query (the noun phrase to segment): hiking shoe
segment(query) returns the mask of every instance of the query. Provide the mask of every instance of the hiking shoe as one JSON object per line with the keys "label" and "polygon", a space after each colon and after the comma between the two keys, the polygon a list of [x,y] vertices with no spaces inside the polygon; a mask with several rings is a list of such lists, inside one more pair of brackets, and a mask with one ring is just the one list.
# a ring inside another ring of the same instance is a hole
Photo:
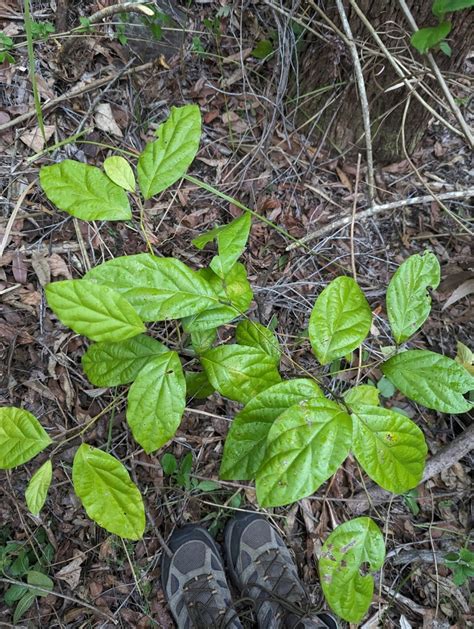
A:
{"label": "hiking shoe", "polygon": [[169,547],[173,553],[171,557],[163,553],[161,565],[161,575],[163,591],[179,629],[205,629],[210,628],[243,629],[233,606],[231,596],[224,571],[223,563],[217,544],[204,528],[193,525],[189,525],[175,531],[168,542]]}
{"label": "hiking shoe", "polygon": [[311,611],[311,602],[297,572],[297,568],[286,545],[281,537],[264,516],[250,512],[239,514],[227,524],[225,532],[225,551],[229,572],[235,584],[241,591],[242,595],[254,600],[258,624],[263,629],[304,629],[337,629],[337,622],[330,614]]}

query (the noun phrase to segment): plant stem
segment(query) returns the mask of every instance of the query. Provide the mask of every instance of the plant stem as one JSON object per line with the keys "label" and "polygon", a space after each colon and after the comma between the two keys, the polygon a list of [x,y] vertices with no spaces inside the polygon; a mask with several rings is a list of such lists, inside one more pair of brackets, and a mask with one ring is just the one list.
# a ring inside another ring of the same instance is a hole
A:
{"label": "plant stem", "polygon": [[24,17],[27,40],[27,47],[30,78],[32,85],[35,109],[40,130],[43,138],[46,143],[46,139],[42,111],[35,73],[35,62],[33,44],[33,40],[31,24],[32,23],[30,11],[30,0],[24,0]]}
{"label": "plant stem", "polygon": [[213,186],[190,175],[185,174],[182,178],[196,185],[201,188],[206,190],[241,209],[248,212],[253,216],[270,227],[274,229],[281,235],[298,244],[298,239],[290,235],[288,232],[254,210],[246,206],[233,197],[230,196],[222,192]]}

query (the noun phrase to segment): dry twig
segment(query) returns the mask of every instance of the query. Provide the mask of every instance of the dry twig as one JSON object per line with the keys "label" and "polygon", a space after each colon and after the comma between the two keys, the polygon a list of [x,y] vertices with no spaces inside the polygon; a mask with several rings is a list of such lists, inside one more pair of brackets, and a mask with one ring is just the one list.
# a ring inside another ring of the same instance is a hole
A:
{"label": "dry twig", "polygon": [[[360,221],[388,211],[415,205],[428,203],[434,200],[468,199],[474,195],[474,187],[459,191],[453,191],[437,195],[434,198],[433,195],[428,195],[410,198],[373,206],[356,214],[356,220]],[[327,234],[335,230],[350,224],[352,219],[352,215],[348,215],[318,230],[308,234],[295,243],[290,244],[285,251],[289,251],[299,247],[310,241]]]}

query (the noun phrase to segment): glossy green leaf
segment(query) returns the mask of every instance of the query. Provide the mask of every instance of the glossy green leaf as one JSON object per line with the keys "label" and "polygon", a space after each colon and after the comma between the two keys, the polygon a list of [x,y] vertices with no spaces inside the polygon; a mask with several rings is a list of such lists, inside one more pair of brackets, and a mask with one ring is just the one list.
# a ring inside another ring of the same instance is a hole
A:
{"label": "glossy green leaf", "polygon": [[174,436],[179,426],[185,407],[186,385],[184,376],[178,354],[174,352],[167,352],[149,362],[140,372],[130,388],[128,396],[127,421],[135,439],[144,449],[148,453],[156,451]]}
{"label": "glossy green leaf", "polygon": [[111,181],[99,168],[72,160],[65,160],[50,166],[45,166],[40,169],[40,183],[48,199],[60,209],[77,218],[88,221],[97,220],[131,220],[131,212],[128,198],[123,189]]}
{"label": "glossy green leaf", "polygon": [[145,331],[145,326],[134,308],[117,292],[111,288],[85,280],[66,280],[48,284],[45,289],[48,305],[58,317],[62,323],[76,332],[96,341],[120,341],[137,335]]}
{"label": "glossy green leaf", "polygon": [[474,7],[474,0],[435,0],[432,7],[432,11],[435,16],[442,17],[444,14]]}
{"label": "glossy green leaf", "polygon": [[159,321],[169,319],[180,319],[208,309],[218,304],[218,297],[208,282],[179,260],[172,258],[162,258],[144,253],[135,255],[119,257],[104,263],[94,268],[86,274],[85,278],[116,290],[134,307],[144,321]]}
{"label": "glossy green leaf", "polygon": [[4,407],[0,409],[0,469],[10,469],[20,465],[30,460],[49,445],[52,441],[37,419],[30,413],[23,409],[15,407]]}
{"label": "glossy green leaf", "polygon": [[261,350],[271,356],[278,365],[280,361],[280,346],[277,337],[271,330],[259,323],[249,320],[243,320],[237,325],[236,332],[236,340],[238,344],[254,347]]}
{"label": "glossy green leaf", "polygon": [[205,399],[214,393],[215,389],[209,381],[205,372],[201,371],[197,372],[185,372],[186,388],[186,395],[188,399]]}
{"label": "glossy green leaf", "polygon": [[191,340],[192,346],[195,352],[199,354],[211,348],[215,342],[217,338],[217,328],[209,328],[209,329],[193,332],[191,334]]}
{"label": "glossy green leaf", "polygon": [[183,324],[185,331],[189,332],[202,331],[211,328],[215,328],[230,322],[243,313],[248,309],[253,298],[253,293],[247,278],[247,273],[245,267],[240,263],[236,263],[223,281],[210,269],[202,269],[198,273],[208,281],[218,296],[221,303],[184,320]]}
{"label": "glossy green leaf", "polygon": [[265,353],[255,348],[231,344],[213,348],[203,353],[200,357],[201,362],[210,382],[220,394],[233,400],[246,403],[261,391],[281,381],[281,379],[273,359]]}
{"label": "glossy green leaf", "polygon": [[172,107],[169,118],[156,129],[157,140],[147,144],[139,159],[137,168],[139,185],[144,197],[148,199],[169,187],[185,174],[188,168],[194,159],[199,148],[201,129],[201,117],[198,105],[186,105],[182,107]]}
{"label": "glossy green leaf", "polygon": [[226,225],[218,227],[208,232],[201,235],[192,241],[198,249],[202,249],[207,243],[215,239],[217,240],[219,255],[214,257],[211,262],[210,267],[219,277],[224,278],[230,271],[244,250],[249,236],[251,224],[251,214],[246,211],[243,215]]}
{"label": "glossy green leaf", "polygon": [[225,443],[223,456],[220,471],[220,478],[228,480],[253,480],[265,456],[267,436],[274,421],[285,411],[296,404],[318,397],[323,397],[322,392],[315,382],[309,379],[293,379],[276,384],[263,391],[250,400],[244,408],[236,415],[231,424]]}
{"label": "glossy green leaf", "polygon": [[426,407],[446,413],[463,413],[471,410],[472,404],[462,395],[474,389],[474,377],[463,367],[450,358],[427,350],[409,350],[396,355],[381,365],[382,371],[403,394]]}
{"label": "glossy green leaf", "polygon": [[353,451],[357,459],[370,478],[383,488],[397,494],[403,493],[417,486],[422,478],[427,452],[427,448],[423,433],[417,425],[409,418],[392,410],[366,404],[358,404],[352,415],[354,428],[353,441]]}
{"label": "glossy green leaf", "polygon": [[127,539],[137,540],[141,538],[145,529],[145,514],[143,500],[138,488],[132,481],[126,468],[115,458],[109,454],[83,443],[76,452],[73,463],[72,474],[74,489],[87,513],[90,518],[106,530]]}
{"label": "glossy green leaf", "polygon": [[361,574],[364,564],[368,564],[368,569],[372,572],[379,570],[382,566],[385,558],[385,549],[383,535],[373,520],[367,517],[360,517],[341,524],[327,538],[323,546],[319,565],[320,581],[325,597],[331,608],[336,614],[348,622],[359,623],[367,612],[371,603],[374,589],[374,581],[371,574]]}
{"label": "glossy green leaf", "polygon": [[440,265],[435,255],[428,251],[421,255],[416,254],[409,257],[397,270],[390,281],[387,291],[387,313],[394,338],[397,344],[403,343],[421,327],[428,317],[431,307],[431,298],[427,291],[428,287],[436,289],[440,281]]}
{"label": "glossy green leaf", "polygon": [[131,192],[134,192],[136,186],[134,174],[129,162],[120,156],[111,156],[106,159],[103,164],[103,167],[107,175],[112,182],[124,189]]}
{"label": "glossy green leaf", "polygon": [[351,277],[341,276],[331,282],[322,292],[317,299],[311,314],[308,328],[310,341],[314,352],[320,363],[324,365],[344,356],[358,347],[366,337],[370,329],[371,321],[371,311],[364,295],[358,285]]}
{"label": "glossy green leaf", "polygon": [[38,515],[44,505],[51,482],[52,478],[52,464],[49,458],[33,475],[30,480],[26,489],[25,494],[26,503],[29,510],[33,515]]}
{"label": "glossy green leaf", "polygon": [[132,338],[115,343],[109,342],[96,343],[90,346],[82,358],[82,366],[90,382],[96,386],[103,387],[116,386],[131,383],[146,364],[155,357],[170,350],[160,342],[148,336],[141,334]]}
{"label": "glossy green leaf", "polygon": [[379,404],[379,392],[377,388],[371,385],[363,384],[354,387],[343,393],[343,396],[346,404],[352,408],[360,404],[366,404],[376,406]]}
{"label": "glossy green leaf", "polygon": [[256,475],[256,489],[258,502],[263,507],[280,506],[289,504],[314,493],[324,481],[334,474],[348,455],[352,441],[352,420],[336,403],[319,396],[291,407],[279,416],[271,427],[268,435],[265,459]]}
{"label": "glossy green leaf", "polygon": [[411,37],[411,43],[420,53],[425,54],[445,39],[450,32],[452,27],[452,23],[444,21],[435,26],[428,27],[417,30]]}

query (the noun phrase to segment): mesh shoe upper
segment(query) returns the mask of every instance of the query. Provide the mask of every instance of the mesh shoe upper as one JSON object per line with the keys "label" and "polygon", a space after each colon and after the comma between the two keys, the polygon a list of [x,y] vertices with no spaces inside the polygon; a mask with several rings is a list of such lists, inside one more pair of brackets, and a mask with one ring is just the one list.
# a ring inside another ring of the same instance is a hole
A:
{"label": "mesh shoe upper", "polygon": [[192,526],[175,531],[169,541],[169,546],[173,553],[172,557],[163,554],[162,565],[162,585],[171,610],[179,629],[202,629],[210,627],[223,627],[231,629],[241,629],[242,626],[233,608],[231,597],[218,547],[212,538],[204,528]]}
{"label": "mesh shoe upper", "polygon": [[[225,547],[228,565],[233,579],[244,595],[255,601],[258,623],[260,627],[267,629],[279,629],[285,627],[310,627],[314,629],[318,627],[337,627],[336,622],[328,624],[313,614],[306,615],[304,610],[310,610],[311,604],[305,589],[298,576],[297,569],[289,550],[280,536],[264,517],[254,513],[246,513],[238,516],[228,523],[225,534]],[[328,618],[332,620],[330,615],[325,614]]]}

